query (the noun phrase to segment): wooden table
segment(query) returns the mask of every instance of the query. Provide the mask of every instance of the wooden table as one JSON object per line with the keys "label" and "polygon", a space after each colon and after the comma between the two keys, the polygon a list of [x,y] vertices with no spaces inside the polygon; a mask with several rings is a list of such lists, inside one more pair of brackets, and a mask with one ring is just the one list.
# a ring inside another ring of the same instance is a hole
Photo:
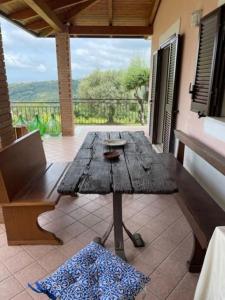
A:
{"label": "wooden table", "polygon": [[[111,231],[114,225],[114,236],[115,250],[116,254],[125,259],[123,237],[123,226],[136,247],[139,245],[143,246],[145,244],[136,242],[137,234],[133,236],[125,226],[122,219],[122,194],[169,194],[177,191],[177,185],[166,168],[164,162],[166,155],[156,154],[148,140],[144,135],[144,132],[90,132],[86,137],[76,157],[65,175],[58,188],[59,193],[65,195],[75,195],[76,193],[89,194],[106,194],[113,193],[113,220],[104,236],[98,240],[103,246]],[[104,139],[125,139],[128,143],[123,147],[116,148],[120,153],[120,158],[116,161],[107,161],[102,154],[110,149],[103,144]]]}

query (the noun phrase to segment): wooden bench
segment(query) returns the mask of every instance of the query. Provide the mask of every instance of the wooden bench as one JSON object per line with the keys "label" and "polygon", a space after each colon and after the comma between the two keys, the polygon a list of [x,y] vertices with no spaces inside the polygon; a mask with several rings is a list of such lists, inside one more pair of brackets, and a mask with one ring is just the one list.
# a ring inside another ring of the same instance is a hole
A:
{"label": "wooden bench", "polygon": [[38,216],[43,213],[54,209],[59,199],[59,195],[56,190],[61,179],[68,167],[70,163],[47,163],[39,131],[35,131],[24,136],[17,140],[7,147],[0,151],[0,204],[2,207],[8,242],[9,245],[30,244],[62,244],[61,240],[51,233],[41,228],[38,223]]}
{"label": "wooden bench", "polygon": [[223,174],[225,174],[225,158],[197,140],[180,131],[175,131],[175,137],[179,140],[177,158],[173,157],[173,159],[168,159],[166,167],[170,169],[172,176],[175,176],[178,185],[179,191],[176,195],[177,200],[179,205],[191,227],[194,235],[194,246],[192,255],[188,264],[190,272],[195,273],[200,272],[203,262],[207,247],[214,230],[218,226],[225,226],[225,212],[205,190],[200,185],[188,171],[183,166],[185,145],[197,154]]}

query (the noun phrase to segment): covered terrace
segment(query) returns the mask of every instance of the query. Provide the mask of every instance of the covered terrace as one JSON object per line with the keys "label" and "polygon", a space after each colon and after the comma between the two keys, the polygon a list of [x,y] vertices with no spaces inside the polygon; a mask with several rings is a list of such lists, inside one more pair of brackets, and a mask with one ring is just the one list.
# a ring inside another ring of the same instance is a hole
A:
{"label": "covered terrace", "polygon": [[[149,147],[153,160],[157,152],[164,152],[163,156],[171,163],[165,170],[175,176],[179,193],[163,195],[136,193],[124,194],[123,209],[125,222],[133,232],[140,232],[145,242],[145,248],[136,248],[128,238],[123,238],[128,262],[151,277],[151,283],[147,286],[145,299],[156,300],[194,300],[195,289],[208,245],[216,227],[225,225],[224,180],[225,169],[224,124],[224,76],[219,76],[225,72],[224,43],[225,6],[223,0],[199,0],[195,1],[175,0],[64,0],[60,1],[28,0],[1,0],[0,5],[0,14],[37,37],[54,37],[56,41],[59,91],[62,131],[62,137],[43,141],[46,158],[53,161],[71,161],[80,148],[87,131],[121,131],[125,128],[114,128],[74,127],[73,120],[71,79],[70,38],[89,37],[152,38],[152,66],[149,128],[144,128],[147,139],[142,135],[140,140],[145,139],[145,143],[134,143],[136,148]],[[4,167],[6,172],[0,178],[0,199],[4,213],[0,227],[0,299],[45,299],[45,296],[34,294],[27,286],[27,282],[34,282],[52,272],[67,259],[90,242],[96,234],[101,235],[109,225],[112,214],[112,206],[111,195],[80,194],[76,199],[64,195],[61,200],[49,203],[53,211],[48,212],[42,201],[36,203],[37,195],[46,195],[51,186],[56,187],[52,179],[41,185],[39,180],[37,192],[34,187],[32,193],[28,193],[35,203],[26,203],[19,214],[17,209],[24,204],[19,197],[13,204],[15,189],[18,193],[18,184],[12,184],[8,175],[24,174],[24,167],[28,169],[33,156],[43,162],[42,144],[37,132],[16,141],[15,133],[12,123],[2,41],[0,42],[0,145],[2,149],[0,153],[1,174]],[[215,294],[221,289],[207,289],[224,279],[220,272],[214,272],[215,277],[205,281],[206,276],[201,280],[203,288],[195,300],[205,300],[204,292]],[[218,268],[223,262],[224,249],[221,245],[220,256],[210,252],[211,258],[220,260],[206,266],[206,274],[212,274],[210,267]],[[46,230],[46,240],[39,239],[40,228],[28,226],[26,222],[29,217],[31,221],[37,220],[41,227]],[[111,233],[105,247],[113,250],[113,238]],[[33,244],[29,244],[31,233],[35,233],[37,237]],[[14,155],[16,146],[21,145],[19,154]],[[26,165],[19,160],[22,155],[26,158]],[[23,180],[17,175],[18,182],[28,182],[27,178]],[[126,128],[132,135],[136,128]],[[218,296],[209,296],[210,300],[217,300]],[[16,232],[27,239],[17,238]],[[33,208],[26,214],[26,210],[29,205]],[[50,197],[59,195],[51,191]],[[153,144],[155,152],[146,140]],[[191,255],[191,260],[187,266],[186,262]],[[63,240],[63,245],[59,245],[59,239]],[[24,234],[22,227],[28,235],[29,239]],[[31,185],[35,187],[35,179]],[[151,154],[145,152],[146,157]],[[13,149],[11,155],[9,149]]]}

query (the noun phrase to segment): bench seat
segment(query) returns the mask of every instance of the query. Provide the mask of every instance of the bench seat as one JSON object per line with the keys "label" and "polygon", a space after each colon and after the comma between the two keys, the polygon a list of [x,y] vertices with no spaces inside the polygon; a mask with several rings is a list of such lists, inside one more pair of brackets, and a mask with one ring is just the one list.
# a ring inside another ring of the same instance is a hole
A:
{"label": "bench seat", "polygon": [[54,209],[59,200],[60,196],[56,190],[64,174],[69,166],[69,162],[47,163],[44,152],[42,143],[39,132],[33,132],[22,137],[6,148],[0,151],[0,203],[2,208],[8,243],[9,245],[32,244],[62,244],[62,241],[52,233],[45,230],[38,225],[38,216],[43,213]]}
{"label": "bench seat", "polygon": [[[170,160],[165,157],[164,162],[167,169],[171,171],[171,176],[176,179],[178,187],[179,193],[175,194],[177,202],[190,225],[192,229],[194,237],[194,246],[192,255],[188,263],[189,271],[195,273],[200,272],[204,259],[208,244],[214,231],[217,226],[225,226],[225,212],[207,192],[188,171],[184,168],[183,163],[185,146],[180,140],[180,144],[178,148],[178,160],[171,154]],[[179,132],[179,138],[183,140],[183,135],[188,147],[189,145],[188,140],[192,146],[196,144],[199,146],[199,141],[195,142],[194,138],[187,137],[186,134]],[[201,145],[200,148],[206,150],[206,146]],[[218,155],[211,155],[215,157],[216,161],[218,161]],[[210,148],[210,154],[212,151]]]}

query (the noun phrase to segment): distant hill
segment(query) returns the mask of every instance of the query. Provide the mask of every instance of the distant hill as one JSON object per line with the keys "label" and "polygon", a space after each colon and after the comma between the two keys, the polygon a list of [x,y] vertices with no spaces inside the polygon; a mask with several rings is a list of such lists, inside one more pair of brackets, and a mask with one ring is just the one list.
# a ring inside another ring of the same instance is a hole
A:
{"label": "distant hill", "polygon": [[[13,84],[9,84],[9,96],[11,101],[31,101],[46,102],[51,101],[49,102],[57,101],[59,100],[58,89],[58,82],[56,81],[42,81],[40,82],[18,83]],[[73,96],[76,97],[78,88],[79,80],[74,80],[72,81],[73,87]]]}

